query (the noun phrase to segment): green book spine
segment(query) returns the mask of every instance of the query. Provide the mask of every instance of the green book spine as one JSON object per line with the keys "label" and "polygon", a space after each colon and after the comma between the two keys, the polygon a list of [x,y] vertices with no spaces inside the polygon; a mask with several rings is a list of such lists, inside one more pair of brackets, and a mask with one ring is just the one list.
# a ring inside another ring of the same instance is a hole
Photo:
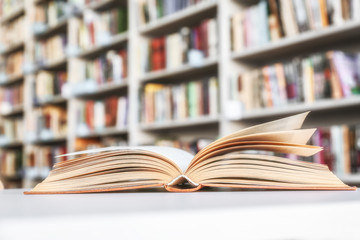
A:
{"label": "green book spine", "polygon": [[196,94],[196,84],[195,82],[191,82],[187,84],[188,96],[188,101],[189,117],[196,117],[197,115],[197,110],[196,106],[197,104],[196,99],[197,101]]}
{"label": "green book spine", "polygon": [[120,33],[126,31],[127,31],[128,22],[127,21],[127,9],[123,8],[119,8],[118,11],[118,33]]}

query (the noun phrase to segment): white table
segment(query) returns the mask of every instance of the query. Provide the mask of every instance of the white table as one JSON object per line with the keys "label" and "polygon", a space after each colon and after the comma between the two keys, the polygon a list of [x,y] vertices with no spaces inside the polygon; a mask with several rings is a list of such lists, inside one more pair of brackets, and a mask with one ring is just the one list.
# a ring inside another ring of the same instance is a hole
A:
{"label": "white table", "polygon": [[16,239],[192,239],[360,239],[360,191],[256,191],[234,192],[206,192],[184,193],[151,192],[63,195],[23,195],[23,190],[0,190],[0,240]]}

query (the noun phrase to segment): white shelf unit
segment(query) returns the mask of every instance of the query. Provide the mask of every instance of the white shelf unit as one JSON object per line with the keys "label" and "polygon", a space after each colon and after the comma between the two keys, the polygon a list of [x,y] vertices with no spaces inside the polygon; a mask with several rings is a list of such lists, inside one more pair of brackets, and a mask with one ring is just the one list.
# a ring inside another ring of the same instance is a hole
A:
{"label": "white shelf unit", "polygon": [[[318,101],[311,104],[298,104],[285,106],[280,108],[262,109],[250,112],[244,112],[238,120],[230,120],[225,117],[225,110],[228,104],[229,80],[233,74],[274,62],[272,58],[279,60],[294,57],[303,51],[314,52],[317,48],[330,49],[347,42],[356,40],[360,35],[360,22],[349,22],[340,26],[331,26],[322,30],[302,33],[292,38],[284,38],[266,45],[241,51],[236,53],[231,51],[230,31],[231,32],[230,20],[234,13],[250,5],[253,1],[220,0],[205,1],[144,25],[139,24],[139,16],[138,1],[132,0],[104,0],[85,7],[78,12],[41,32],[36,34],[29,31],[23,45],[15,46],[5,50],[2,54],[6,54],[14,50],[23,48],[32,57],[35,39],[44,38],[65,30],[69,36],[73,18],[80,18],[84,9],[91,9],[96,11],[110,8],[118,4],[126,4],[128,8],[128,31],[117,35],[108,43],[70,56],[66,58],[39,66],[25,75],[11,76],[4,82],[0,82],[1,87],[5,87],[9,83],[25,80],[25,97],[24,106],[9,114],[23,114],[26,121],[33,113],[32,85],[36,72],[41,69],[48,70],[67,69],[70,82],[72,73],[78,69],[72,67],[74,61],[91,58],[112,49],[126,45],[128,53],[128,74],[125,83],[100,86],[96,91],[77,94],[66,98],[59,96],[39,104],[41,105],[67,104],[68,135],[64,138],[60,138],[60,142],[66,142],[68,150],[73,152],[76,138],[100,138],[106,136],[113,135],[125,137],[130,145],[137,145],[153,143],[159,136],[176,135],[181,137],[183,133],[190,139],[195,139],[204,136],[211,138],[225,135],[258,122],[306,111],[312,111],[307,125],[320,126],[326,121],[330,123],[344,124],[357,122],[360,118],[360,99],[356,97],[347,99]],[[192,78],[196,80],[210,74],[216,75],[219,81],[219,115],[214,117],[203,117],[199,118],[148,124],[144,124],[139,121],[140,97],[140,91],[143,85],[150,82],[159,83],[172,82],[181,82]],[[207,59],[199,66],[184,65],[175,69],[168,69],[142,74],[140,70],[139,47],[142,39],[171,33],[184,26],[190,25],[210,17],[216,17],[218,26],[218,59]],[[126,129],[107,129],[86,134],[78,135],[76,129],[76,105],[85,99],[96,99],[110,93],[125,94],[129,97],[129,123]],[[28,0],[25,7],[1,19],[1,23],[4,24],[22,14],[26,14],[27,24],[31,25],[34,6],[42,1]],[[56,138],[28,143],[24,143],[24,148],[32,144],[54,144]],[[343,179],[350,179],[354,183],[360,183],[359,176],[350,176]]]}

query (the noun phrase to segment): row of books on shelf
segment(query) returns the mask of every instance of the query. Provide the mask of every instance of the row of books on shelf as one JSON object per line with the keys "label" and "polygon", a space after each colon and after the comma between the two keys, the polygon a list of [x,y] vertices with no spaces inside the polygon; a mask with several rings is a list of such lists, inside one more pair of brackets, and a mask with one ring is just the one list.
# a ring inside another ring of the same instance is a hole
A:
{"label": "row of books on shelf", "polygon": [[191,27],[183,27],[177,32],[165,36],[147,39],[144,39],[141,45],[142,51],[142,55],[141,70],[144,72],[154,71],[164,69],[171,69],[179,67],[184,64],[197,65],[201,65],[205,59],[213,59],[217,57],[218,44],[217,29],[217,24],[215,19],[207,19],[202,21],[199,25]]}
{"label": "row of books on shelf", "polygon": [[69,6],[66,1],[45,1],[40,3],[35,6],[34,21],[33,30],[35,34],[41,33],[47,30],[49,28],[47,27],[55,26],[68,17],[70,12]]}
{"label": "row of books on shelf", "polygon": [[159,0],[155,1],[149,0],[140,0],[139,2],[138,0],[139,12],[139,16],[140,24],[144,24],[146,23],[155,21],[165,16],[167,16],[177,12],[181,10],[195,5],[200,3],[207,2],[211,2],[215,0]]}
{"label": "row of books on shelf", "polygon": [[14,107],[19,106],[23,104],[23,92],[24,94],[23,88],[23,84],[16,84],[18,85],[13,85],[9,87],[5,88],[0,88],[0,113],[5,114],[11,111]]}
{"label": "row of books on shelf", "polygon": [[67,158],[63,157],[56,158],[54,157],[59,156],[67,153],[67,149],[66,146],[61,146],[63,145],[55,146],[31,146],[30,147],[26,149],[26,158],[25,167],[47,167],[51,168],[55,163],[64,160]]}
{"label": "row of books on shelf", "polygon": [[24,0],[4,0],[0,2],[0,16],[4,16],[5,17],[12,14],[14,12],[23,7],[24,7]]}
{"label": "row of books on shelf", "polygon": [[35,42],[35,51],[34,55],[36,64],[43,65],[50,64],[54,62],[59,61],[65,58],[67,54],[67,38],[66,34],[59,34],[43,40],[39,40]]}
{"label": "row of books on shelf", "polygon": [[128,100],[126,96],[116,97],[118,96],[113,96],[98,100],[89,100],[80,102],[77,109],[77,134],[80,136],[90,134],[94,132],[100,132],[108,128],[124,130],[128,123]]}
{"label": "row of books on shelf", "polygon": [[150,83],[145,85],[141,102],[142,110],[141,118],[143,123],[149,123],[160,122],[175,120],[182,120],[200,117],[203,116],[217,116],[218,112],[218,82],[216,77],[212,77],[207,79],[178,84],[160,84]]}
{"label": "row of books on shelf", "polygon": [[63,86],[67,83],[67,72],[65,71],[50,72],[48,71],[41,71],[36,74],[36,76],[34,84],[35,93],[34,100],[35,105],[44,102],[48,101],[52,99],[57,96],[61,96],[63,89],[62,91]]}
{"label": "row of books on shelf", "polygon": [[75,142],[75,151],[80,151],[94,149],[105,147],[118,146],[126,146],[128,145],[126,139],[122,137],[116,136],[106,136],[108,137],[96,138],[77,138]]}
{"label": "row of books on shelf", "polygon": [[12,53],[2,60],[0,64],[0,74],[1,72],[0,82],[2,81],[6,81],[8,77],[14,76],[22,74],[24,69],[23,68],[25,59],[24,52],[22,51],[18,51],[13,53]]}
{"label": "row of books on shelf", "polygon": [[114,36],[123,32],[127,31],[128,27],[127,14],[127,8],[121,6],[106,11],[98,12],[91,10],[85,10],[83,14],[83,19],[79,19],[73,22],[70,32],[70,36],[74,36],[73,40],[68,41],[71,45],[79,50],[86,50],[111,43]]}
{"label": "row of books on shelf", "polygon": [[313,156],[313,160],[316,162],[328,165],[329,169],[334,171],[337,175],[344,175],[356,173],[360,173],[360,125],[337,125],[327,128],[319,128],[317,132],[313,135],[312,140],[314,144],[322,146],[325,150]]}
{"label": "row of books on shelf", "polygon": [[0,52],[10,48],[15,45],[19,44],[24,41],[25,37],[26,28],[25,27],[25,18],[26,17],[22,16],[6,24],[1,26],[1,30],[2,36],[0,40],[1,45],[0,46]]}
{"label": "row of books on shelf", "polygon": [[2,119],[0,123],[0,146],[13,143],[20,142],[24,139],[24,122],[22,118],[14,118],[12,119]]}
{"label": "row of books on shelf", "polygon": [[127,53],[127,49],[121,49],[119,50],[109,50],[104,54],[94,59],[88,60],[79,60],[75,62],[72,67],[77,70],[73,72],[72,78],[76,81],[69,82],[69,86],[70,90],[74,95],[79,94],[93,92],[97,90],[99,86],[110,84],[119,84],[124,83],[127,76],[128,66]]}
{"label": "row of books on shelf", "polygon": [[67,113],[65,107],[55,106],[44,106],[46,107],[38,108],[34,109],[32,113],[29,117],[26,122],[26,133],[25,137],[27,142],[41,141],[44,140],[44,141],[49,140],[66,137],[67,133]]}
{"label": "row of books on shelf", "polygon": [[270,65],[241,74],[237,77],[232,78],[230,86],[230,99],[239,101],[243,103],[243,110],[249,111],[254,109],[284,106],[288,104],[301,102],[312,103],[317,100],[331,98],[336,99],[349,97],[360,94],[360,73],[359,69],[360,63],[360,55],[337,51],[332,51],[323,53],[313,54],[307,57],[297,58],[287,62]]}
{"label": "row of books on shelf", "polygon": [[174,147],[175,148],[182,149],[194,155],[196,154],[205,147],[214,141],[216,141],[214,139],[206,138],[201,138],[194,140],[191,141],[178,139],[176,138],[163,138],[161,139],[157,139],[155,143],[156,146]]}
{"label": "row of books on shelf", "polygon": [[333,0],[329,1],[323,0],[262,0],[255,4],[237,13],[232,18],[232,35],[233,51],[239,51],[244,48],[260,46],[270,42],[275,41],[284,37],[291,37],[303,32],[322,29],[331,25],[341,25],[348,21],[355,20],[360,20],[360,2],[356,0]]}
{"label": "row of books on shelf", "polygon": [[22,168],[23,154],[22,150],[4,150],[0,151],[0,175],[3,177],[14,178],[21,177],[22,175]]}

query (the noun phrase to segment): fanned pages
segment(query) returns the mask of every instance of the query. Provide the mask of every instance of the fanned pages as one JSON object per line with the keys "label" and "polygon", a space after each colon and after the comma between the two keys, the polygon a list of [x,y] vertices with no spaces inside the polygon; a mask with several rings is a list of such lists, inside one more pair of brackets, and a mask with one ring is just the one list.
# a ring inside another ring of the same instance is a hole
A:
{"label": "fanned pages", "polygon": [[300,129],[308,113],[303,113],[285,118],[244,129],[219,139],[206,147],[194,156],[182,150],[173,148],[149,146],[141,147],[113,147],[79,152],[66,155],[71,156],[86,155],[54,164],[53,169],[45,180],[26,194],[82,193],[120,191],[129,189],[158,188],[164,187],[167,191],[184,192],[196,191],[204,187],[210,187],[216,189],[223,187],[246,189],[320,190],[353,190],[357,188],[347,186],[339,179],[324,165],[269,155],[255,154],[254,151],[264,151],[279,154],[295,154],[301,156],[311,156],[321,151],[322,147],[307,145],[306,144],[316,129]]}

